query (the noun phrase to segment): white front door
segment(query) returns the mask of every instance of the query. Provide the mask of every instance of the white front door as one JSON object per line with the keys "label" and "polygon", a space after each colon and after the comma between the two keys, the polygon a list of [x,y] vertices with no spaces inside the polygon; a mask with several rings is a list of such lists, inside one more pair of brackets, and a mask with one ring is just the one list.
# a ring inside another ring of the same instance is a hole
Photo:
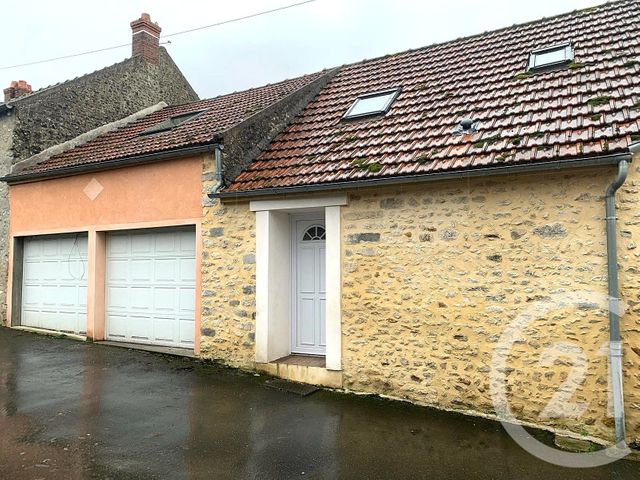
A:
{"label": "white front door", "polygon": [[107,237],[106,331],[108,340],[188,348],[194,348],[195,324],[195,231],[191,229],[163,229],[110,233]]}
{"label": "white front door", "polygon": [[323,219],[293,217],[292,222],[293,242],[293,296],[294,300],[292,320],[292,353],[324,355],[326,350],[326,337],[325,314],[326,292],[325,267],[326,242],[325,225]]}
{"label": "white front door", "polygon": [[24,253],[21,325],[45,329],[82,334],[86,333],[87,277],[87,233],[83,234],[42,236],[28,237],[24,239]]}

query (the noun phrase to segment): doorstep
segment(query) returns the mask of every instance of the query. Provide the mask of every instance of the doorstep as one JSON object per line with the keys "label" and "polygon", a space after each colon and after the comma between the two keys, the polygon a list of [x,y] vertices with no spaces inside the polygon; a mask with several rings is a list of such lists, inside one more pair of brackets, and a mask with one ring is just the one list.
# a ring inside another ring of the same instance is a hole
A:
{"label": "doorstep", "polygon": [[290,355],[268,363],[257,363],[255,369],[273,376],[297,382],[334,388],[342,388],[342,371],[329,370],[325,368],[325,358],[323,357],[304,355]]}
{"label": "doorstep", "polygon": [[96,344],[119,347],[123,348],[146,351],[150,352],[193,358],[197,358],[195,352],[191,349],[144,344],[109,341],[97,341]]}

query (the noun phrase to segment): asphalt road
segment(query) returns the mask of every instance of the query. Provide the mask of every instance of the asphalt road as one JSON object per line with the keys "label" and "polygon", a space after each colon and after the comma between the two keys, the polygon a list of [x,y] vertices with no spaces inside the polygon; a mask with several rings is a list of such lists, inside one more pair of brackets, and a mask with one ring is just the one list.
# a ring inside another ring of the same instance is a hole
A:
{"label": "asphalt road", "polygon": [[374,398],[320,391],[306,398],[265,387],[266,378],[205,365],[191,360],[43,336],[0,328],[0,480],[112,479],[286,479],[290,478],[401,479],[551,479],[640,479],[640,463],[622,461],[596,470],[563,469],[540,461],[518,447],[497,423]]}

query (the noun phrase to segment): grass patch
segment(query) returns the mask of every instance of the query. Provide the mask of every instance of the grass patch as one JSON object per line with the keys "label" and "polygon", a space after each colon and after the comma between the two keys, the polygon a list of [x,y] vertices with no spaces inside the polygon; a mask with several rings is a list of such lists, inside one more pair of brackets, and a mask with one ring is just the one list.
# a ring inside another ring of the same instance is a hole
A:
{"label": "grass patch", "polygon": [[529,78],[532,74],[531,72],[525,71],[526,72],[521,72],[517,73],[514,77],[514,79],[519,80],[523,80]]}
{"label": "grass patch", "polygon": [[501,139],[500,135],[496,135],[483,139],[475,142],[471,145],[475,148],[482,148],[487,145],[490,145],[496,143]]}
{"label": "grass patch", "polygon": [[632,60],[625,62],[623,65],[623,67],[628,68],[635,67],[633,66],[640,65],[640,61],[636,60]]}
{"label": "grass patch", "polygon": [[518,136],[519,137],[513,137],[515,138],[511,139],[511,144],[515,146],[517,146],[521,144],[522,140],[522,138]]}
{"label": "grass patch", "polygon": [[572,70],[577,70],[582,68],[586,65],[583,63],[572,61],[567,65],[567,69]]}
{"label": "grass patch", "polygon": [[608,104],[612,97],[607,95],[601,95],[603,96],[599,96],[593,97],[588,100],[587,99],[587,104],[592,107],[596,107]]}
{"label": "grass patch", "polygon": [[603,114],[592,114],[590,117],[591,120],[594,121],[599,121],[601,119],[602,115]]}

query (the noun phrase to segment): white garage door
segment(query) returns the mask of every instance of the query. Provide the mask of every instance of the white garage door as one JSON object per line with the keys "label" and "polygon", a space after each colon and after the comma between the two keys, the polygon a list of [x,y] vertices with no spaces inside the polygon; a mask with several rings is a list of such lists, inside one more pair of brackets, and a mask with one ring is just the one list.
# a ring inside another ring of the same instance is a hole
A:
{"label": "white garage door", "polygon": [[87,238],[86,234],[27,237],[24,241],[24,257],[21,325],[80,334],[86,334],[87,266]]}
{"label": "white garage door", "polygon": [[168,230],[163,229],[108,234],[107,240],[106,319],[107,340],[142,343],[187,348],[194,348],[195,302],[195,231],[182,229]]}

